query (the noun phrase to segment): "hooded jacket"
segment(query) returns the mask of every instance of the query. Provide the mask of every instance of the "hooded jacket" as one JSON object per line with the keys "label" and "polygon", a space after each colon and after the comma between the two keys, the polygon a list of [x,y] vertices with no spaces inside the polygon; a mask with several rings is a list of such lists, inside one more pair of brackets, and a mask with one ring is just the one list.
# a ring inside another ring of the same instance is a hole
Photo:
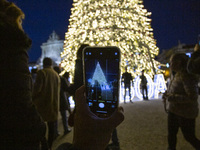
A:
{"label": "hooded jacket", "polygon": [[0,13],[0,69],[1,67],[0,76],[0,122],[0,147],[11,148],[17,149],[26,145],[34,145],[34,143],[38,143],[45,134],[45,125],[32,102],[32,80],[31,75],[28,68],[28,56],[27,51],[31,45],[31,41],[28,37],[23,31],[16,27],[11,24],[7,21],[7,17]]}

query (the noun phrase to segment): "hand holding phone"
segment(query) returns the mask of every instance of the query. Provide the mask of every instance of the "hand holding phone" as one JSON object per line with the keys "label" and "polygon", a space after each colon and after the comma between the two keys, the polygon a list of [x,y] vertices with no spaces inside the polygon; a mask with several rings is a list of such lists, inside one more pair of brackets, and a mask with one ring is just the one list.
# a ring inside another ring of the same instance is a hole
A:
{"label": "hand holding phone", "polygon": [[86,89],[86,99],[91,111],[95,114],[100,117],[107,117],[111,115],[118,107],[119,99],[120,67],[120,52],[119,48],[115,47],[87,47],[84,49],[83,56],[83,60],[84,82]]}

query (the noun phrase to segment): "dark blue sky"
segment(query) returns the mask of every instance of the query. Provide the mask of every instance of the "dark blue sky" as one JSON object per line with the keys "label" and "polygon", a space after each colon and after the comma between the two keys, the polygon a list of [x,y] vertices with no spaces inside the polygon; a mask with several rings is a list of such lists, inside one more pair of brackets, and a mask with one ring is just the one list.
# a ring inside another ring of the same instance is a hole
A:
{"label": "dark blue sky", "polygon": [[[181,43],[190,44],[195,44],[200,33],[200,0],[143,0],[145,8],[150,12],[152,12],[152,17],[151,15],[152,23],[151,25],[154,30],[154,37],[157,41],[157,45],[161,50],[170,48],[177,45],[179,40]],[[25,31],[29,36],[32,40],[33,44],[29,52],[29,58],[30,62],[35,61],[39,58],[41,54],[41,50],[40,46],[48,40],[50,34],[55,30],[58,35],[64,40],[64,36],[68,26],[68,22],[71,12],[70,10],[72,6],[73,0],[13,0],[24,12],[26,16],[23,25]]]}

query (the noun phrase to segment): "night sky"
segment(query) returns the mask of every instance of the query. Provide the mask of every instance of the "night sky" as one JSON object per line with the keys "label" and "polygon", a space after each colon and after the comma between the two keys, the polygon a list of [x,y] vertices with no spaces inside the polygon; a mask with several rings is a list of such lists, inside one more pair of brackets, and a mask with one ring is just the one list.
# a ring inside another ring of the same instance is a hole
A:
{"label": "night sky", "polygon": [[[152,12],[151,18],[152,22],[151,26],[154,31],[154,37],[157,41],[157,46],[159,47],[160,51],[164,49],[168,49],[172,47],[177,45],[179,40],[182,43],[189,44],[193,44],[197,43],[198,37],[200,33],[200,0],[143,0],[144,8],[146,8],[148,12]],[[12,0],[16,4],[22,9],[26,16],[23,22],[23,27],[25,31],[29,36],[32,40],[32,47],[29,51],[29,58],[30,62],[36,61],[41,55],[41,47],[42,43],[47,42],[50,34],[54,31],[64,40],[64,36],[68,26],[69,22],[68,22],[71,12],[70,10],[72,6],[73,0]]]}

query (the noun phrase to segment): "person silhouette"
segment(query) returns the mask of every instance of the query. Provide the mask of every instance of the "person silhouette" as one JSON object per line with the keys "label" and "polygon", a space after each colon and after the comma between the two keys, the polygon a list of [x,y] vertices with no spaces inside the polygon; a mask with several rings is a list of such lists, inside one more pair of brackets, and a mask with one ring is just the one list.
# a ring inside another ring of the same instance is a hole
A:
{"label": "person silhouette", "polygon": [[0,66],[1,70],[0,77],[0,121],[1,119],[0,128],[0,149],[5,150],[39,150],[41,142],[45,136],[46,126],[36,109],[32,101],[32,79],[28,64],[28,55],[27,51],[31,46],[31,40],[28,36],[23,29],[22,25],[22,21],[25,15],[20,8],[13,3],[5,0],[0,0]]}
{"label": "person silhouette", "polygon": [[[60,103],[59,108],[62,120],[63,127],[64,131],[64,135],[69,133],[72,130],[68,127],[68,123],[67,110],[69,110],[70,115],[71,113],[71,111],[68,98],[67,93],[69,85],[67,82],[67,81],[64,77],[59,75],[61,72],[61,70],[59,66],[54,66],[54,69],[58,74],[60,78],[61,83],[60,90]],[[67,76],[67,71],[65,74],[66,78]],[[59,130],[57,128],[56,128],[56,130]],[[57,132],[59,136],[59,134],[58,131]]]}
{"label": "person silhouette", "polygon": [[168,101],[169,105],[167,109],[168,115],[168,149],[170,150],[174,150],[176,149],[177,137],[178,130],[180,127],[182,132],[184,136],[184,137],[196,150],[200,150],[200,141],[195,135],[195,121],[198,114],[199,109],[198,108],[198,90],[197,88],[198,80],[197,76],[193,74],[189,74],[187,71],[187,63],[189,58],[183,53],[177,53],[173,55],[172,55],[170,59],[170,67],[171,71],[175,72],[170,81],[170,84],[167,91],[163,95],[164,104]]}
{"label": "person silhouette", "polygon": [[95,82],[93,87],[92,90],[93,88],[92,99],[95,100],[102,100],[101,89],[101,87],[98,81],[97,80],[93,81]]}
{"label": "person silhouette", "polygon": [[113,101],[117,101],[118,97],[118,91],[119,93],[118,88],[118,81],[116,78],[112,83],[112,89]]}
{"label": "person silhouette", "polygon": [[[78,88],[84,84],[83,81],[83,70],[82,55],[83,49],[88,46],[90,45],[87,44],[81,44],[77,52],[77,58],[75,62],[74,78],[74,83],[70,85],[69,89],[68,90],[69,94],[73,96],[74,98],[74,100],[76,100],[75,96],[75,93]],[[68,121],[69,125],[72,126],[73,126],[73,120],[71,119],[75,118],[73,116],[76,110],[76,101],[75,102],[75,107],[73,111],[70,115]]]}
{"label": "person silhouette", "polygon": [[56,130],[58,117],[60,96],[60,78],[56,71],[52,68],[52,63],[53,63],[51,58],[45,57],[43,60],[43,69],[39,70],[37,73],[36,80],[34,84],[33,93],[33,102],[44,121],[46,121],[48,126],[48,145],[50,149],[51,149],[54,139],[55,141],[56,135]]}
{"label": "person silhouette", "polygon": [[131,81],[133,85],[133,80],[132,82],[133,79],[131,73],[127,72],[127,68],[126,66],[125,71],[122,75],[122,82],[124,82],[124,94],[125,92],[124,97],[124,103],[126,103],[126,97],[127,87],[129,91],[129,98],[130,102],[132,102],[131,97]]}
{"label": "person silhouette", "polygon": [[[68,91],[70,89],[68,89],[67,92],[65,92],[67,99],[66,98],[67,102],[67,109],[66,109],[70,115],[72,113],[70,105],[70,99],[69,101],[70,95]],[[69,88],[70,86],[71,85],[69,80],[70,76],[69,72],[65,72],[63,75],[64,78],[67,84],[67,87]]]}
{"label": "person silhouette", "polygon": [[83,71],[82,56],[82,52],[85,47],[90,46],[87,44],[81,44],[81,45],[78,50],[77,53],[77,58],[75,62],[74,78],[74,79],[73,83],[74,81],[73,85],[72,83],[69,89],[70,96],[71,95],[75,95],[75,91],[81,86],[83,85]]}
{"label": "person silhouette", "polygon": [[142,75],[140,77],[141,81],[141,85],[142,89],[143,100],[148,100],[148,94],[147,83],[147,79],[144,74],[144,70],[142,70]]}

